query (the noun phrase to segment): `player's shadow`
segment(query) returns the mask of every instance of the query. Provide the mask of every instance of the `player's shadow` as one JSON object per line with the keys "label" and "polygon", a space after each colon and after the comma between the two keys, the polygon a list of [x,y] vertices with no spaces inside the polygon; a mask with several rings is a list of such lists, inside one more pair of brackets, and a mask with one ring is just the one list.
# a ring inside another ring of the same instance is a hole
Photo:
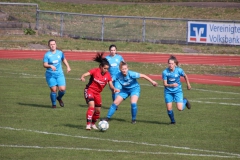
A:
{"label": "player's shadow", "polygon": [[111,106],[103,106],[100,108],[108,110],[110,107]]}
{"label": "player's shadow", "polygon": [[53,108],[49,105],[36,104],[30,103],[20,103],[20,102],[17,104],[24,106],[37,107],[43,108],[47,108],[51,109]]}
{"label": "player's shadow", "polygon": [[64,126],[71,128],[81,129],[85,129],[86,126],[82,125],[78,125],[70,124],[65,124]]}
{"label": "player's shadow", "polygon": [[[88,108],[88,105],[86,104],[80,104],[78,105],[82,108]],[[110,106],[101,106],[101,109],[107,109],[108,110]]]}
{"label": "player's shadow", "polygon": [[144,123],[148,123],[149,124],[150,123],[155,124],[168,125],[169,125],[169,123],[157,121],[143,120],[137,120],[137,124],[139,122]]}
{"label": "player's shadow", "polygon": [[[112,118],[108,121],[110,122],[113,121],[126,122],[128,120],[117,118]],[[103,119],[102,117],[100,120]]]}
{"label": "player's shadow", "polygon": [[[143,120],[137,120],[137,123],[144,123],[149,124],[150,123],[154,124],[169,125],[169,123],[157,121]],[[113,121],[128,122],[130,123],[131,121],[126,120],[126,119],[112,118],[108,121],[110,122]]]}
{"label": "player's shadow", "polygon": [[88,108],[88,105],[86,104],[79,104],[80,107],[84,108]]}

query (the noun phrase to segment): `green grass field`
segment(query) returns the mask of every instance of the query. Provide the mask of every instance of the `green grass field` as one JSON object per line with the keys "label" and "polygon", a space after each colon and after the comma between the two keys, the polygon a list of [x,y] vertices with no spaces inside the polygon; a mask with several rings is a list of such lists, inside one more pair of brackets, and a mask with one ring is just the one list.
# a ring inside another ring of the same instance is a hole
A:
{"label": "green grass field", "polygon": [[[105,132],[101,132],[93,130],[89,131],[85,131],[85,115],[87,108],[83,96],[83,89],[86,83],[79,80],[80,75],[98,64],[91,62],[69,61],[72,68],[71,73],[66,74],[67,84],[67,92],[63,99],[66,107],[62,108],[52,109],[49,96],[49,90],[45,81],[44,75],[45,71],[40,60],[29,60],[0,60],[0,89],[1,93],[0,100],[0,159],[48,160],[85,159],[83,160],[93,159],[116,160],[130,159],[143,160],[149,159],[153,160],[158,159],[171,160],[175,159],[182,160],[199,160],[240,159],[240,109],[240,88],[236,87],[212,85],[192,84],[192,90],[187,91],[184,83],[184,95],[189,98],[192,104],[192,109],[179,112],[174,106],[174,111],[177,125],[169,125],[169,119],[167,115],[163,98],[163,89],[162,82],[158,80],[159,86],[156,88],[152,87],[147,81],[139,80],[142,90],[140,99],[138,105],[139,109],[136,124],[131,124],[130,106],[129,99],[121,104],[110,122],[110,128]],[[105,117],[111,103],[111,94],[107,86],[102,94],[103,104],[101,117]],[[136,71],[140,71],[137,63],[130,63],[131,68]],[[148,68],[142,67],[141,73],[148,73]]]}

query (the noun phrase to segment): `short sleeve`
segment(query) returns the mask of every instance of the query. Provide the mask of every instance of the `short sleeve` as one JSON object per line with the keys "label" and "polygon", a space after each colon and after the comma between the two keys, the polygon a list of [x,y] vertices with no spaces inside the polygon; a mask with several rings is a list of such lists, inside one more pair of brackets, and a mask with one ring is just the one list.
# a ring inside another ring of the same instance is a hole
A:
{"label": "short sleeve", "polygon": [[127,71],[129,72],[129,76],[134,79],[136,79],[140,78],[140,73],[132,71]]}
{"label": "short sleeve", "polygon": [[91,73],[89,74],[92,75],[96,72],[96,68],[92,69],[87,72]]}
{"label": "short sleeve", "polygon": [[185,76],[185,73],[182,68],[178,68],[178,72],[180,76]]}
{"label": "short sleeve", "polygon": [[62,60],[66,59],[65,58],[65,56],[64,52],[60,51],[62,52]]}
{"label": "short sleeve", "polygon": [[43,62],[45,63],[48,62],[48,54],[46,53],[43,58]]}
{"label": "short sleeve", "polygon": [[166,72],[165,69],[162,73],[162,78],[163,80],[167,80]]}

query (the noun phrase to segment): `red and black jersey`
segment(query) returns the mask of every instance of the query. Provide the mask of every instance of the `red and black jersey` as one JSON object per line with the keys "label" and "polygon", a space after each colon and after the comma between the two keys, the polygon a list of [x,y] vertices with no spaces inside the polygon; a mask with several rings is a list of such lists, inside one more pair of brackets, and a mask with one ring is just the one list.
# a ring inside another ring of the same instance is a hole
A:
{"label": "red and black jersey", "polygon": [[112,80],[111,76],[109,72],[106,72],[103,76],[101,73],[101,69],[99,68],[95,68],[90,70],[89,71],[89,72],[91,76],[89,80],[89,82],[86,86],[86,88],[91,89],[95,91],[100,93],[106,85],[108,82]]}

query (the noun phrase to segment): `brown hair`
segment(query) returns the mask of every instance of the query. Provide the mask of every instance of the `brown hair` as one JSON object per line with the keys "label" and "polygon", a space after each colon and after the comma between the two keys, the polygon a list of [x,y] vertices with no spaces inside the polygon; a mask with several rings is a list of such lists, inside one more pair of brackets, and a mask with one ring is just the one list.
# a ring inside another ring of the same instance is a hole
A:
{"label": "brown hair", "polygon": [[56,40],[52,39],[51,38],[48,42],[48,47],[50,44],[50,42],[55,41],[56,43]]}
{"label": "brown hair", "polygon": [[116,48],[117,51],[117,49],[116,45],[113,44],[109,46],[109,52],[113,46],[114,47]]}
{"label": "brown hair", "polygon": [[178,66],[179,63],[176,57],[172,55],[171,55],[169,59],[168,60],[168,64],[170,60],[173,60],[176,65]]}

